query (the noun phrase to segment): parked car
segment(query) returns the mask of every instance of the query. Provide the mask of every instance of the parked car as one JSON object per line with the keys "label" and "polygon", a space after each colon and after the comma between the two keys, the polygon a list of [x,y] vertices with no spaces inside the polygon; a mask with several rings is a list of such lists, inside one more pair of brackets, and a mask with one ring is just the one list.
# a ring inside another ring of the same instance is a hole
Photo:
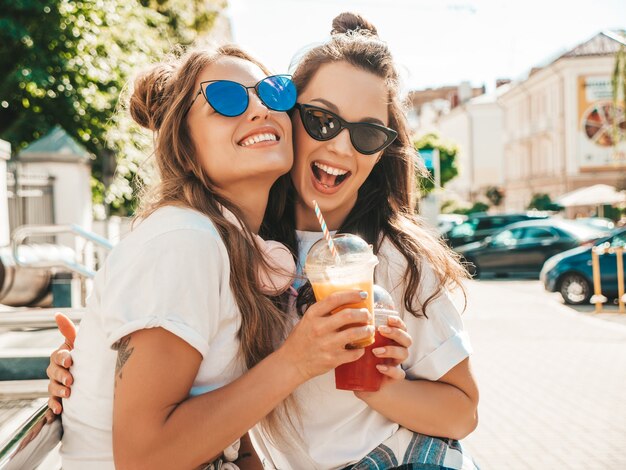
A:
{"label": "parked car", "polygon": [[453,227],[447,232],[443,234],[443,237],[452,248],[481,240],[493,234],[509,224],[526,220],[543,219],[547,218],[547,214],[539,212],[537,213],[532,212],[530,213],[523,213],[492,215],[483,214],[477,215],[472,215],[464,222]]}
{"label": "parked car", "polygon": [[614,221],[608,218],[598,217],[584,217],[575,219],[578,222],[584,223],[591,226],[595,227],[599,227],[603,229],[608,229],[610,230],[615,228],[615,224]]}
{"label": "parked car", "polygon": [[476,242],[455,248],[466,260],[470,273],[476,276],[484,273],[503,274],[539,274],[545,261],[556,254],[583,245],[591,245],[597,240],[607,236],[608,232],[569,220],[551,218],[545,219],[531,220],[512,224],[480,242]]}
{"label": "parked car", "polygon": [[439,233],[442,234],[449,232],[452,228],[462,223],[468,219],[467,215],[455,214],[439,214],[437,217],[437,228]]}
{"label": "parked car", "polygon": [[[564,252],[552,257],[546,261],[540,275],[541,280],[546,290],[553,292],[559,292],[566,304],[577,305],[588,303],[593,293],[593,280],[591,246],[584,246]],[[617,298],[618,292],[616,254],[607,253],[599,256],[602,294],[609,298]],[[610,247],[626,247],[626,229],[619,229],[611,236],[597,241],[594,245],[601,245],[606,244]]]}

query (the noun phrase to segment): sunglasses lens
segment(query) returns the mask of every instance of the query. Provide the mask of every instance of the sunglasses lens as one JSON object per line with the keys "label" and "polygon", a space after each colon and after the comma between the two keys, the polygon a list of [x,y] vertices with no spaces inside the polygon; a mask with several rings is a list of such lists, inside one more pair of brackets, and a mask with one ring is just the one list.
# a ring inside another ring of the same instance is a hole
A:
{"label": "sunglasses lens", "polygon": [[303,118],[303,125],[311,137],[317,140],[327,140],[332,138],[340,132],[342,128],[341,123],[332,115],[318,109],[306,109]]}
{"label": "sunglasses lens", "polygon": [[296,102],[297,97],[297,93],[295,85],[292,81],[289,76],[270,76],[258,83],[257,91],[260,98],[268,108],[275,111],[286,112],[293,108]]}
{"label": "sunglasses lens", "polygon": [[232,117],[241,115],[246,109],[248,105],[248,92],[243,86],[235,82],[222,80],[210,83],[205,87],[204,91],[206,99],[215,111],[225,116]]}
{"label": "sunglasses lens", "polygon": [[350,129],[353,143],[358,151],[363,154],[374,153],[386,144],[389,138],[385,132],[372,126],[364,125],[356,125]]}

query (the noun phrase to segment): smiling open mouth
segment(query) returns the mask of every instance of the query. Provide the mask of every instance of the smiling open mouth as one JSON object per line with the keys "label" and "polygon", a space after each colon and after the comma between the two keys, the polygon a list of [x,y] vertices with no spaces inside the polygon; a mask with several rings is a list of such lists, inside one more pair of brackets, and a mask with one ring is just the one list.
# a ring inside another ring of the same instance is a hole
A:
{"label": "smiling open mouth", "polygon": [[346,180],[351,174],[351,172],[347,170],[341,169],[317,162],[313,162],[311,167],[314,177],[319,184],[326,188],[333,188],[338,186]]}

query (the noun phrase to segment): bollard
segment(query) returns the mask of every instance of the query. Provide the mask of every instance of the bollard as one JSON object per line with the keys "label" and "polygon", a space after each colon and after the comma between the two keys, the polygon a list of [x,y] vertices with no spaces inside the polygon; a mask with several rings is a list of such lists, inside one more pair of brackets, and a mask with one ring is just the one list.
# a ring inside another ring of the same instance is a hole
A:
{"label": "bollard", "polygon": [[607,302],[607,298],[601,294],[601,280],[600,276],[599,255],[605,252],[604,248],[594,246],[592,249],[592,266],[594,289],[594,295],[591,297],[590,302],[595,304],[595,313],[601,313],[603,303]]}
{"label": "bollard", "polygon": [[619,313],[626,313],[624,302],[624,281],[623,258],[623,247],[620,246],[615,248],[617,267],[618,293],[618,297]]}
{"label": "bollard", "polygon": [[618,292],[618,313],[626,313],[626,298],[624,282],[624,266],[623,259],[624,247],[619,247],[609,248],[608,242],[600,246],[592,248],[592,265],[594,293],[589,302],[595,304],[595,308],[594,313],[603,313],[602,305],[607,302],[607,298],[601,293],[601,282],[599,257],[607,253],[616,255]]}

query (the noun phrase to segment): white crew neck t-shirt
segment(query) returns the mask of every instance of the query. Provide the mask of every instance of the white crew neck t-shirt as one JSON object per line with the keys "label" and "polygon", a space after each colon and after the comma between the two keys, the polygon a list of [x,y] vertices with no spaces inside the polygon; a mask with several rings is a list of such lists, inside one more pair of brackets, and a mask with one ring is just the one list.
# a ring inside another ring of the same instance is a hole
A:
{"label": "white crew neck t-shirt", "polygon": [[[294,392],[301,414],[300,441],[294,441],[291,446],[280,449],[272,445],[258,426],[251,432],[254,444],[268,469],[292,470],[307,469],[339,469],[357,462],[398,430],[399,426],[368,406],[350,391],[335,390],[334,370],[305,383]],[[437,380],[452,368],[471,354],[472,350],[459,313],[446,291],[430,302],[427,308],[428,319],[414,316],[404,309],[404,287],[406,260],[387,238],[383,242],[378,255],[379,263],[375,271],[375,283],[386,289],[390,294],[413,339],[408,358],[402,365],[409,379]],[[438,282],[437,277],[427,262],[423,261],[420,267],[421,276],[418,303],[422,304],[434,292]],[[299,270],[303,264],[310,247],[323,236],[320,232],[298,232],[299,250]]]}
{"label": "white crew neck t-shirt", "polygon": [[[239,342],[237,335],[240,325],[240,314],[230,287],[230,266],[226,248],[210,218],[190,209],[168,206],[159,209],[144,220],[112,251],[95,278],[93,291],[72,352],[73,364],[71,370],[76,384],[69,399],[65,399],[63,417],[64,432],[61,451],[64,470],[85,469],[114,469],[112,449],[112,421],[114,377],[117,354],[111,347],[118,340],[135,331],[148,328],[161,327],[178,336],[201,353],[202,361],[190,394],[195,395],[216,389],[238,378],[246,370],[239,356]],[[146,394],[155,392],[145,389]]]}

